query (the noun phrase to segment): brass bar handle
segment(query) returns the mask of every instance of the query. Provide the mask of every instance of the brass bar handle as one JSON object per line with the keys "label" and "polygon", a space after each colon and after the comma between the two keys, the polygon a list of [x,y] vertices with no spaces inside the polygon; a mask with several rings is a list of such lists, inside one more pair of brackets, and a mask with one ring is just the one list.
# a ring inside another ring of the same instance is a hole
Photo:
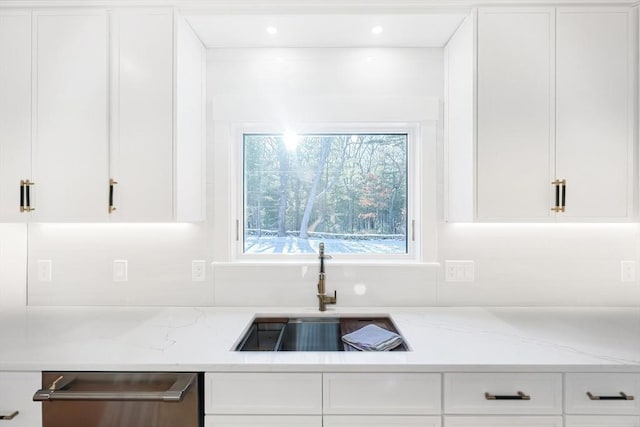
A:
{"label": "brass bar handle", "polygon": [[488,392],[485,392],[485,399],[488,400],[529,400],[532,398],[528,395],[527,395],[521,391],[518,391],[516,395],[494,395]]}
{"label": "brass bar handle", "polygon": [[20,183],[20,208],[19,206],[20,212],[25,212],[25,187],[24,180],[21,180]]}
{"label": "brass bar handle", "polygon": [[20,198],[21,202],[20,211],[23,212],[30,212],[36,209],[31,207],[30,192],[30,186],[35,185],[35,183],[28,180],[20,180],[21,187]]}
{"label": "brass bar handle", "polygon": [[138,391],[134,390],[112,391],[77,391],[63,390],[68,387],[76,380],[76,376],[60,377],[48,388],[41,389],[35,392],[33,399],[35,401],[44,401],[59,400],[76,401],[80,400],[87,401],[100,401],[104,400],[117,401],[149,401],[178,402],[182,400],[184,396],[196,379],[196,374],[179,374],[170,388],[164,391]]}
{"label": "brass bar handle", "polygon": [[19,412],[17,409],[16,411],[10,412],[0,412],[0,420],[11,420],[16,417],[19,413]]}
{"label": "brass bar handle", "polygon": [[116,210],[116,208],[114,205],[113,199],[114,191],[114,185],[118,184],[118,182],[111,178],[110,177],[109,184],[109,206],[108,210],[109,214],[110,214]]}
{"label": "brass bar handle", "polygon": [[586,393],[589,399],[592,400],[634,400],[634,396],[628,395],[627,394],[623,392],[619,392],[619,395],[611,396],[601,396],[593,395],[591,392],[587,391]]}
{"label": "brass bar handle", "polygon": [[555,206],[550,210],[557,213],[560,212],[565,212],[566,200],[566,180],[561,180],[557,179],[550,183],[555,186]]}

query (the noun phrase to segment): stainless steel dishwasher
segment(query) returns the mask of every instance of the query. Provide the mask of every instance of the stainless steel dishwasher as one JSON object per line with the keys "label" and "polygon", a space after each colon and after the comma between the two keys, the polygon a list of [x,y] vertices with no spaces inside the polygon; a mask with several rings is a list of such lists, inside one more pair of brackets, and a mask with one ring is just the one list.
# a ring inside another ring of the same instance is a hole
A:
{"label": "stainless steel dishwasher", "polygon": [[43,427],[204,427],[203,395],[201,388],[203,381],[202,373],[141,373],[119,372],[44,372],[42,376],[42,388],[34,394],[33,401],[42,401]]}

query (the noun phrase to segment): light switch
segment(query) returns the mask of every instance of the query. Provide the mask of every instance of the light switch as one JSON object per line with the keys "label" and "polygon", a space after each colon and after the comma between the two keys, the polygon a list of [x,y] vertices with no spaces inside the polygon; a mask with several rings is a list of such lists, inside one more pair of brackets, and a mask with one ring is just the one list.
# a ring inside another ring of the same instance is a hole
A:
{"label": "light switch", "polygon": [[203,260],[192,260],[192,281],[205,281],[206,277],[206,262]]}
{"label": "light switch", "polygon": [[621,282],[635,282],[637,279],[637,266],[635,261],[621,261]]}
{"label": "light switch", "polygon": [[128,281],[128,260],[113,260],[113,282],[121,282]]}
{"label": "light switch", "polygon": [[37,260],[37,280],[43,282],[47,282],[52,280],[52,260]]}
{"label": "light switch", "polygon": [[474,265],[474,261],[461,260],[459,261],[445,261],[445,281],[450,282],[473,282],[475,279]]}

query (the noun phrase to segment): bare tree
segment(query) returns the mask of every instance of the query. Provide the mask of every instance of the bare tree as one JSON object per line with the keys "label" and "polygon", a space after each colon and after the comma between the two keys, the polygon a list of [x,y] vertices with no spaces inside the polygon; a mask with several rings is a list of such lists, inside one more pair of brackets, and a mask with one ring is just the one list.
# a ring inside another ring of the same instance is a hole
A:
{"label": "bare tree", "polygon": [[311,189],[310,189],[300,227],[299,238],[308,239],[308,228],[313,207],[316,197],[321,176],[330,151],[331,143],[331,137],[324,136],[320,138],[322,142],[320,157],[313,180]]}

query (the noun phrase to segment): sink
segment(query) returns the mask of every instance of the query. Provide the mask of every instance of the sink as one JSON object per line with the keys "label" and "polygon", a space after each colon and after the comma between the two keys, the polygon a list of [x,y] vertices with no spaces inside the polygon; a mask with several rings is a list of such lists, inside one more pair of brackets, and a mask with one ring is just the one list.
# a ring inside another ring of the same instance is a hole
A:
{"label": "sink", "polygon": [[[342,342],[341,337],[345,334],[352,332],[368,324],[375,324],[392,332],[399,333],[389,317],[381,316],[359,317],[297,317],[257,317],[239,341],[235,351],[291,351],[295,352],[306,351],[357,351],[356,349]],[[408,351],[406,343],[390,351]]]}

